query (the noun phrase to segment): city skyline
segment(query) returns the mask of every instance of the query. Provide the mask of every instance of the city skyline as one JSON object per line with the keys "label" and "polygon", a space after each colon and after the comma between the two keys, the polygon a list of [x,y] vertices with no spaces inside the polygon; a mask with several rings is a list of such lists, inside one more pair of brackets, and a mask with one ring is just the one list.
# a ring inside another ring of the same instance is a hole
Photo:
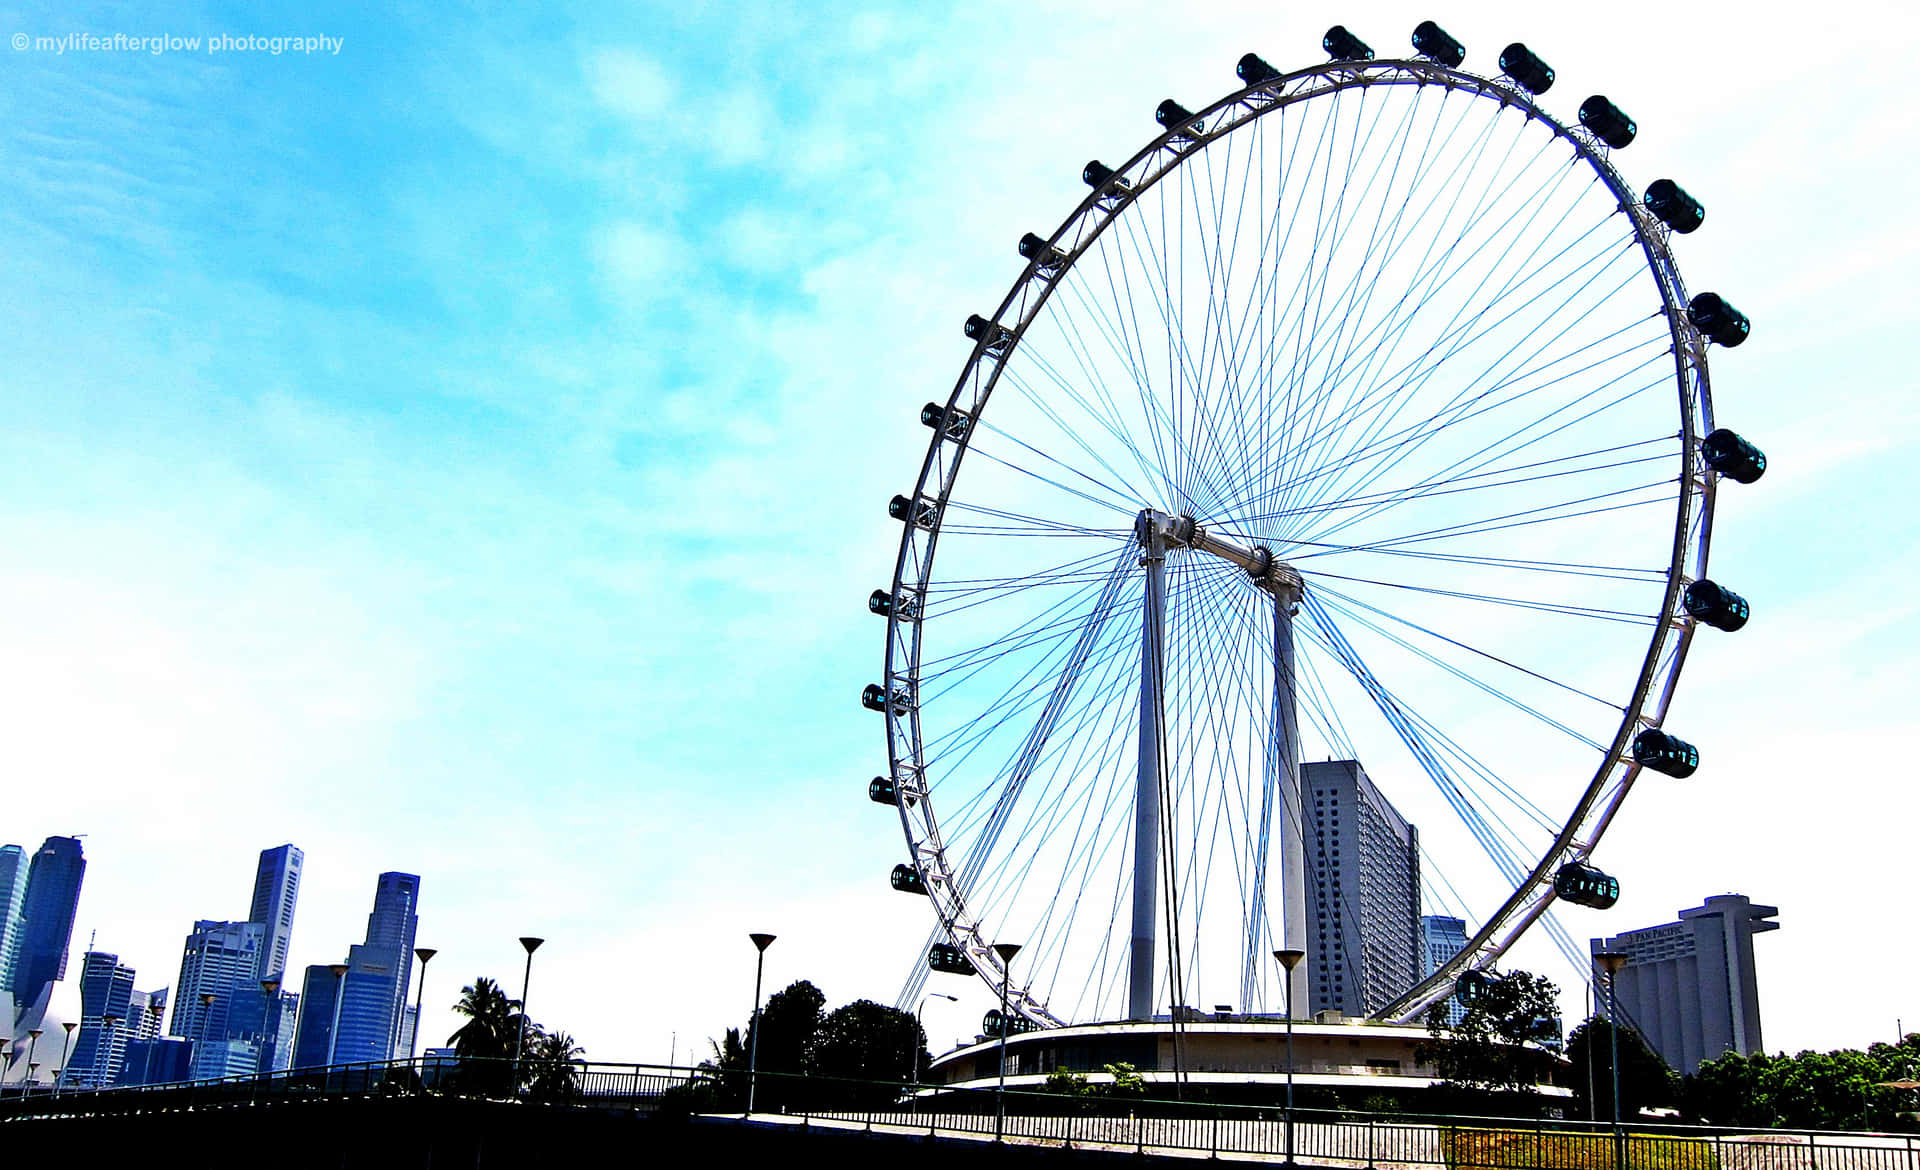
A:
{"label": "city skyline", "polygon": [[[882,650],[864,598],[889,575],[898,531],[883,512],[925,444],[919,405],[947,393],[968,350],[960,322],[1005,294],[1021,232],[1050,230],[1085,195],[1081,166],[1138,149],[1167,96],[1196,107],[1228,91],[1241,53],[1305,64],[1334,22],[1397,52],[1422,9],[1214,6],[1204,22],[1156,11],[991,7],[969,16],[873,7],[766,17],[589,6],[556,23],[508,13],[419,22],[316,13],[345,44],[329,57],[15,54],[0,86],[14,115],[5,294],[18,324],[0,342],[11,426],[0,440],[0,594],[12,607],[0,686],[14,719],[9,840],[84,832],[89,865],[76,929],[157,984],[170,976],[191,923],[235,918],[259,847],[294,840],[308,853],[286,972],[339,959],[365,927],[367,878],[400,869],[433,882],[422,1049],[448,1036],[460,987],[484,974],[519,994],[522,934],[541,935],[530,1010],[607,1058],[682,1056],[745,1018],[754,975],[747,930],[772,931],[767,982],[811,978],[834,999],[891,999],[930,925],[925,904],[887,889],[901,833],[861,792],[885,763],[876,721],[856,705]],[[1706,226],[1676,244],[1689,282],[1731,295],[1754,320],[1753,339],[1713,364],[1715,403],[1774,460],[1763,484],[1721,497],[1713,565],[1755,608],[1746,631],[1695,641],[1673,710],[1704,759],[1693,778],[1641,777],[1595,860],[1623,884],[1618,907],[1562,915],[1575,939],[1614,934],[1719,889],[1762,889],[1794,926],[1793,954],[1769,955],[1762,995],[1770,1047],[1864,1045],[1920,1014],[1891,979],[1834,999],[1817,956],[1849,950],[1865,970],[1906,970],[1918,944],[1881,927],[1914,797],[1894,791],[1867,817],[1851,789],[1899,772],[1915,734],[1914,518],[1904,508],[1920,428],[1899,343],[1914,295],[1906,102],[1892,79],[1851,66],[1841,37],[1783,35],[1729,11],[1630,5],[1610,26],[1508,3],[1443,20],[1484,72],[1500,46],[1523,38],[1560,71],[1546,104],[1561,117],[1604,92],[1641,124],[1621,168],[1683,183],[1708,206]],[[1897,51],[1918,41],[1913,13],[1843,4],[1835,19]],[[936,1049],[977,1024],[986,993],[953,979],[965,1003],[926,1006]],[[1369,761],[1384,792],[1431,838],[1417,777]],[[1559,980],[1576,1019],[1582,989],[1549,947],[1527,947],[1511,961]],[[1806,800],[1805,745],[1844,750],[1846,767]],[[25,31],[64,32],[62,9],[29,5]],[[71,966],[52,1010],[78,1018]],[[608,970],[635,972],[617,1006],[605,993]]]}

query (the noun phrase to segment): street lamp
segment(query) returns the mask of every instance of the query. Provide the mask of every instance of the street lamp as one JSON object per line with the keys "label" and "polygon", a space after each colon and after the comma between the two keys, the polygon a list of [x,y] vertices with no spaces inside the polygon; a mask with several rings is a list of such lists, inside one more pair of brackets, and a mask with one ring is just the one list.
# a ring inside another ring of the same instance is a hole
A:
{"label": "street lamp", "polygon": [[[209,1061],[211,1057],[211,1007],[217,997],[216,993],[202,992],[198,997],[202,1007],[200,1026],[200,1050],[195,1055],[194,1064],[198,1066],[200,1074],[189,1079],[214,1079],[206,1075],[209,1070]],[[220,1063],[221,1074],[224,1075],[226,1062],[223,1058]]]}
{"label": "street lamp", "polygon": [[77,1021],[64,1021],[61,1025],[66,1034],[63,1044],[63,1051],[59,1070],[55,1077],[53,1097],[59,1096],[60,1081],[66,1077],[68,1054],[71,1044],[73,1031],[77,1025]]}
{"label": "street lamp", "polygon": [[995,943],[992,948],[1001,960],[1003,973],[1001,992],[1001,1009],[999,1059],[999,1078],[996,1093],[996,1141],[1003,1140],[1005,1111],[1004,1096],[1006,1077],[1006,1054],[1008,1034],[1011,1030],[1011,1021],[1009,1015],[1009,991],[1012,960],[1022,948],[1022,944],[1006,943]]}
{"label": "street lamp", "polygon": [[759,1021],[764,963],[764,952],[775,939],[775,935],[764,933],[750,933],[749,937],[757,949],[754,1001],[749,1027],[749,1092],[746,1114],[750,1116],[754,1110],[757,1088],[757,1048],[760,1030]]}
{"label": "street lamp", "polygon": [[416,990],[415,1021],[410,1037],[409,1053],[408,1058],[410,1067],[416,1055],[418,1034],[421,1024],[421,1014],[424,995],[424,978],[426,966],[429,960],[437,954],[437,949],[421,947],[415,949],[414,953],[420,964],[419,984]]}
{"label": "street lamp", "polygon": [[105,1087],[108,1073],[111,1071],[113,1043],[117,1035],[117,1028],[123,1017],[113,1014],[103,1014],[101,1019],[107,1030],[104,1061],[101,1057],[100,1048],[96,1048],[95,1071],[93,1089],[97,1091]]}
{"label": "street lamp", "polygon": [[[919,1083],[919,1057],[922,1043],[916,1040],[912,1055],[912,1082],[915,1091],[910,1099],[913,1112],[917,1112],[917,1090]],[[928,992],[920,1001],[915,1014],[916,1022],[919,1027],[924,1038],[923,1010],[927,999],[937,997],[958,1003],[958,997],[944,993]]]}
{"label": "street lamp", "polygon": [[544,942],[543,938],[524,936],[518,939],[526,953],[525,970],[523,976],[523,993],[521,999],[520,1026],[513,1062],[513,1087],[517,1096],[519,1086],[519,1069],[526,1038],[528,1019],[528,991],[530,987],[530,976],[531,962],[534,951]]}
{"label": "street lamp", "polygon": [[[43,1034],[43,1029],[37,1028],[29,1029],[28,1033],[30,1040],[28,1057],[29,1075],[28,1082],[30,1085],[37,1067],[33,1059],[38,1038]],[[26,1096],[27,1090],[23,1089],[22,1097]],[[0,1064],[0,1068],[4,1068],[4,1064]]]}
{"label": "street lamp", "polygon": [[[278,1019],[280,1006],[278,993],[283,983],[278,977],[260,980],[260,985],[263,995],[263,1010],[261,1026],[263,1033],[261,1048],[266,1057],[264,1070],[256,1066],[256,1073],[272,1074],[278,1057],[279,1032]],[[151,1065],[151,1048],[147,1064]]]}
{"label": "street lamp", "polygon": [[1287,1021],[1286,1043],[1287,1057],[1286,1116],[1285,1136],[1286,1148],[1285,1166],[1294,1166],[1294,1071],[1295,1065],[1293,1039],[1294,1026],[1293,981],[1292,973],[1305,956],[1305,951],[1300,949],[1283,949],[1272,952],[1284,970],[1285,1006]]}
{"label": "street lamp", "polygon": [[1629,956],[1622,951],[1608,950],[1595,953],[1593,957],[1607,973],[1608,1013],[1612,1091],[1612,1123],[1616,1166],[1624,1165],[1620,1119],[1619,1074],[1618,1061],[1618,1023],[1616,985],[1618,971],[1627,963]]}
{"label": "street lamp", "polygon": [[349,965],[344,963],[330,964],[327,969],[336,978],[328,1040],[328,1045],[326,1066],[330,1073],[337,1056],[337,1036],[344,993],[344,979],[350,969]]}

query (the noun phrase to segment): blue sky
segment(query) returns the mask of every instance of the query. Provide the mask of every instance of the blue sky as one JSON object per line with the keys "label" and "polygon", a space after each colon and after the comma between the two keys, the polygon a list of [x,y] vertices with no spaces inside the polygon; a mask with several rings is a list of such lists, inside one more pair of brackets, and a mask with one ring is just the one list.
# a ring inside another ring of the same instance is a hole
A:
{"label": "blue sky", "polygon": [[[1697,652],[1677,701],[1711,766],[1623,813],[1612,848],[1643,860],[1606,929],[1651,924],[1726,888],[1781,906],[1782,930],[1760,942],[1769,1048],[1860,1044],[1920,1015],[1902,980],[1833,972],[1907,971],[1919,955],[1902,918],[1917,690],[1911,459],[1920,430],[1907,345],[1914,318],[1912,104],[1820,31],[1758,26],[1742,7],[1612,9],[1606,22],[1509,4],[1447,14],[1401,5],[1207,6],[1204,13],[1027,3],[934,14],[912,6],[581,6],[565,16],[482,9],[260,16],[237,7],[0,9],[3,33],[331,35],[338,54],[5,52],[0,64],[0,313],[0,580],[5,840],[84,831],[91,861],[79,924],[156,986],[172,982],[191,920],[242,914],[256,850],[291,839],[308,851],[293,962],[330,962],[359,935],[379,870],[420,872],[430,1002],[480,974],[517,981],[519,933],[543,934],[532,1008],[604,1059],[659,1060],[739,1021],[751,992],[749,929],[777,932],[768,980],[813,977],[833,1000],[892,997],[925,927],[925,907],[885,889],[899,831],[861,792],[884,761],[880,727],[855,696],[879,670],[880,630],[861,602],[888,575],[896,532],[882,508],[918,466],[918,404],[945,393],[967,352],[958,325],[1016,277],[1019,233],[1050,228],[1081,198],[1080,163],[1130,154],[1168,93],[1196,105],[1228,89],[1241,51],[1305,65],[1326,25],[1343,21],[1383,49],[1428,15],[1450,28],[1483,71],[1500,43],[1523,38],[1560,70],[1559,114],[1600,88],[1638,117],[1642,135],[1621,162],[1640,181],[1671,173],[1709,205],[1709,224],[1680,250],[1691,283],[1724,291],[1755,319],[1754,340],[1714,366],[1721,417],[1768,448],[1775,470],[1722,508],[1714,565],[1757,606],[1750,631]],[[1857,3],[1821,22],[1869,38],[1885,61],[1916,45],[1912,15]],[[929,1008],[936,1046],[970,1028],[972,1005]]]}

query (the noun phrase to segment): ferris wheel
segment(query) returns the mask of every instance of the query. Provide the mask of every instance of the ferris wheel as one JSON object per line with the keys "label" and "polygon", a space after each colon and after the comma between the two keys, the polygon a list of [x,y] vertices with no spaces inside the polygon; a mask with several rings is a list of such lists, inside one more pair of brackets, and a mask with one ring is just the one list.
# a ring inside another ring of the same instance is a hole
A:
{"label": "ferris wheel", "polygon": [[903,526],[894,578],[868,602],[886,621],[885,675],[862,696],[885,720],[890,767],[868,796],[897,810],[909,853],[892,884],[931,903],[935,964],[1009,979],[995,941],[1022,943],[1010,1002],[1033,1025],[1136,1018],[1222,1001],[1259,1014],[1280,984],[1276,948],[1330,950],[1322,970],[1360,966],[1359,891],[1328,865],[1325,809],[1308,809],[1302,772],[1353,760],[1406,822],[1382,827],[1353,810],[1332,849],[1396,830],[1421,911],[1464,920],[1467,944],[1438,968],[1371,989],[1363,1015],[1410,1020],[1497,959],[1560,900],[1604,909],[1619,893],[1597,846],[1642,772],[1691,775],[1699,753],[1663,722],[1697,629],[1743,626],[1748,603],[1706,575],[1718,481],[1758,479],[1765,456],[1714,420],[1706,356],[1745,340],[1749,321],[1716,293],[1689,294],[1674,263],[1674,236],[1700,228],[1705,209],[1671,179],[1633,188],[1612,163],[1636,124],[1605,96],[1587,97],[1570,125],[1541,106],[1554,71],[1523,44],[1507,46],[1494,79],[1462,71],[1463,47],[1428,21],[1405,59],[1382,60],[1343,27],[1327,33],[1328,62],[1286,73],[1248,53],[1235,92],[1197,111],[1163,101],[1157,135],[1123,164],[1086,163],[1087,196],[1055,230],[1018,241],[1024,268],[998,308],[965,321],[973,349],[951,393],[921,410],[931,436],[916,485],[888,505]]}

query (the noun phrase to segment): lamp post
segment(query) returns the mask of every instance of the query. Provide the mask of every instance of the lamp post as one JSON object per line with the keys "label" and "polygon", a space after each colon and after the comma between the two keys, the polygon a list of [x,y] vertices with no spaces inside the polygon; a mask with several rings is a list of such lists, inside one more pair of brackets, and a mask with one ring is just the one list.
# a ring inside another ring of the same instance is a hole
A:
{"label": "lamp post", "polygon": [[280,978],[270,978],[259,981],[263,996],[263,1009],[261,1025],[263,1033],[261,1049],[266,1054],[265,1069],[256,1067],[256,1073],[272,1074],[275,1070],[272,1066],[277,1063],[279,1036],[278,1018],[280,1005],[278,993],[282,985]]}
{"label": "lamp post", "polygon": [[1285,1140],[1286,1144],[1285,1166],[1294,1166],[1294,1072],[1295,1064],[1293,1038],[1294,1028],[1294,1013],[1292,972],[1305,957],[1305,951],[1300,949],[1282,949],[1272,952],[1284,970],[1285,1006],[1287,1021],[1286,1044],[1287,1060],[1286,1107]]}
{"label": "lamp post", "polygon": [[[213,992],[201,992],[198,998],[202,1006],[200,1029],[199,1051],[196,1052],[193,1064],[198,1066],[199,1075],[190,1076],[190,1079],[215,1079],[205,1075],[208,1071],[211,1054],[211,1007],[218,996]],[[223,1058],[220,1065],[222,1076],[225,1071],[225,1062]]]}
{"label": "lamp post", "polygon": [[544,942],[543,938],[524,936],[518,939],[526,953],[525,970],[523,976],[523,993],[521,999],[520,1023],[513,1062],[513,1085],[516,1096],[519,1090],[519,1068],[525,1044],[528,1020],[528,992],[530,985],[530,972],[533,953]]}
{"label": "lamp post", "polygon": [[103,1014],[101,1020],[107,1031],[103,1060],[100,1047],[96,1047],[95,1069],[93,1089],[97,1091],[105,1087],[108,1074],[111,1070],[113,1045],[117,1034],[117,1028],[123,1017],[113,1014]]}
{"label": "lamp post", "polygon": [[53,1096],[58,1097],[60,1088],[60,1081],[66,1077],[68,1057],[74,1029],[77,1025],[77,1021],[64,1021],[61,1025],[66,1034],[63,1044],[63,1051],[59,1070],[55,1077]]}
{"label": "lamp post", "polygon": [[[919,1058],[922,1043],[916,1041],[912,1056],[912,1081],[914,1092],[910,1100],[911,1111],[917,1113],[917,1091],[920,1073]],[[958,998],[950,994],[929,992],[920,1001],[915,1013],[916,1023],[920,1028],[922,1037],[924,1037],[924,1026],[922,1018],[925,1004],[929,998],[941,998],[958,1003]]]}
{"label": "lamp post", "polygon": [[999,1055],[999,1075],[996,1093],[996,1141],[1003,1140],[1005,1112],[1004,1094],[1006,1078],[1006,1053],[1008,1036],[1011,1030],[1011,1022],[1009,1014],[1009,992],[1012,960],[1022,948],[1022,944],[1006,943],[995,943],[992,948],[1002,961],[1001,1013]]}
{"label": "lamp post", "polygon": [[330,1074],[337,1057],[337,1036],[344,993],[344,979],[351,968],[345,962],[328,965],[328,969],[335,979],[335,986],[329,1031],[326,1066]]}
{"label": "lamp post", "polygon": [[1608,1013],[1612,1094],[1612,1127],[1616,1166],[1624,1166],[1623,1136],[1620,1129],[1620,1111],[1618,1049],[1618,1026],[1616,984],[1617,973],[1630,957],[1624,952],[1608,950],[1594,953],[1594,958],[1607,972]]}
{"label": "lamp post", "polygon": [[746,1114],[750,1116],[754,1110],[757,1088],[757,1049],[760,1030],[759,1021],[764,961],[764,952],[775,939],[775,935],[764,933],[750,933],[749,937],[757,949],[754,1001],[749,1026],[749,1091]]}
{"label": "lamp post", "polygon": [[28,1061],[30,1064],[34,1061],[38,1038],[44,1034],[44,1030],[37,1027],[28,1030],[28,1035],[30,1040],[28,1056]]}
{"label": "lamp post", "polygon": [[147,1006],[151,1028],[151,1035],[148,1039],[148,1047],[144,1064],[141,1085],[152,1085],[152,1068],[155,1052],[161,1042],[162,1037],[160,1019],[163,1010],[159,1003],[150,1001]]}
{"label": "lamp post", "polygon": [[414,953],[420,964],[419,984],[416,989],[415,1021],[410,1037],[408,1060],[410,1067],[416,1056],[418,1033],[421,1023],[421,1014],[424,996],[424,979],[426,966],[429,960],[437,954],[437,949],[421,947],[415,949]]}

